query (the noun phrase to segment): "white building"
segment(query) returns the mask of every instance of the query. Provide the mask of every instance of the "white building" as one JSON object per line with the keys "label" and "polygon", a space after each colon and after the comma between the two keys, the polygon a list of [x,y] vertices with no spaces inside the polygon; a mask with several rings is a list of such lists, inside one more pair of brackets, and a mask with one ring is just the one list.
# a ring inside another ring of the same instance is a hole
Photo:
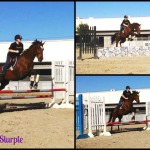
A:
{"label": "white building", "polygon": [[[104,97],[105,101],[105,104],[114,104],[119,103],[120,98],[123,92],[122,90],[114,91],[116,90],[109,90],[111,91],[96,92],[79,93],[76,94],[77,97],[78,95],[79,94],[83,94],[83,96],[88,97],[86,96],[91,96],[91,97],[95,96]],[[140,102],[145,102],[150,101],[150,97],[149,96],[150,92],[150,88],[146,88],[148,89],[135,89],[131,90],[133,91],[135,90],[141,92],[139,93],[140,97]],[[136,103],[135,100],[134,103]]]}
{"label": "white building", "polygon": [[[123,18],[85,18],[87,19],[83,18],[78,18],[80,17],[76,18],[76,26],[77,26],[82,23],[86,23],[90,26],[96,26],[96,29],[99,31],[107,31],[118,30],[120,29],[120,25],[123,19],[125,18],[121,17]],[[136,23],[134,22],[141,24],[141,30],[150,30],[149,21],[150,23],[150,16],[146,16],[148,17],[131,17],[127,18],[129,19],[131,23]]]}
{"label": "white building", "polygon": [[[44,49],[43,56],[44,57],[43,62],[49,62],[54,60],[57,61],[69,60],[72,61],[74,60],[74,41],[73,39],[69,39],[67,40],[43,40],[43,42],[46,41],[44,45]],[[8,50],[9,47],[12,42],[0,42],[0,63],[4,63],[6,60],[6,58]],[[24,45],[24,49],[30,48],[29,47],[32,43],[34,41],[22,41]],[[38,61],[36,57],[35,60],[36,63]]]}

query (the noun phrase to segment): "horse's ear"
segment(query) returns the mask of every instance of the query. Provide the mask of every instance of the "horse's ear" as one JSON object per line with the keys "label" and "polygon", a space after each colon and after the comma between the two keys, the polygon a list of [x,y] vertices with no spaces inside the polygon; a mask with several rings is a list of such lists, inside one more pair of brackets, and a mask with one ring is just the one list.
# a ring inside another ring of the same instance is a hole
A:
{"label": "horse's ear", "polygon": [[43,43],[41,44],[44,45],[46,41]]}
{"label": "horse's ear", "polygon": [[37,39],[34,41],[37,42]]}

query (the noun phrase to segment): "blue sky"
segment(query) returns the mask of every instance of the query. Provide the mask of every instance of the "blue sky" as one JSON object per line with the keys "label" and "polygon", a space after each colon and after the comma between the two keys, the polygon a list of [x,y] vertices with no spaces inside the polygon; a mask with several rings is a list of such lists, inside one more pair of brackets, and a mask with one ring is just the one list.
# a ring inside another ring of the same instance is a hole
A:
{"label": "blue sky", "polygon": [[115,2],[77,2],[76,5],[76,17],[87,18],[91,17],[98,18],[103,18],[122,17],[122,19],[124,15],[128,15],[132,17],[139,17],[150,16],[150,2],[136,2],[138,1],[132,2],[117,2],[113,1]]}
{"label": "blue sky", "polygon": [[13,41],[14,39],[14,35],[18,34],[22,34],[23,40],[35,40],[36,38],[39,40],[44,40],[50,39],[48,40],[63,39],[73,39],[74,37],[74,2],[43,2],[23,2],[19,1],[21,2],[0,2],[0,19],[1,17],[0,26],[0,41]]}
{"label": "blue sky", "polygon": [[131,88],[131,90],[134,89],[150,88],[150,76],[76,76],[76,93],[89,92],[93,92],[108,91],[112,89],[119,90],[124,90],[127,85],[129,85]]}

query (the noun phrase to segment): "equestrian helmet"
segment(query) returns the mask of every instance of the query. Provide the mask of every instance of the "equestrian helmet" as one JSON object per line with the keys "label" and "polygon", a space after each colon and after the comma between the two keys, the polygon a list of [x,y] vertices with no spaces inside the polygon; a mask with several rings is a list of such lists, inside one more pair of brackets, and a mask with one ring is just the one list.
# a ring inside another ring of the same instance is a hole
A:
{"label": "equestrian helmet", "polygon": [[126,89],[130,89],[130,86],[126,86]]}
{"label": "equestrian helmet", "polygon": [[18,34],[16,35],[15,36],[15,40],[18,39],[20,39],[21,41],[22,37],[22,36]]}
{"label": "equestrian helmet", "polygon": [[128,18],[127,14],[126,16],[125,14],[124,18]]}

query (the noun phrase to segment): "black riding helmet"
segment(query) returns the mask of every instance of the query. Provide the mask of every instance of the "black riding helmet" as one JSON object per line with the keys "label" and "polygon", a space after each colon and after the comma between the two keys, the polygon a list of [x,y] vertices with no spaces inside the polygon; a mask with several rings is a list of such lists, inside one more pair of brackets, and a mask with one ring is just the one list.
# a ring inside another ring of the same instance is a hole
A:
{"label": "black riding helmet", "polygon": [[15,35],[14,39],[17,40],[15,39],[20,39],[21,41],[22,37],[22,36],[18,34],[16,35]]}
{"label": "black riding helmet", "polygon": [[130,86],[126,86],[126,89],[130,89]]}
{"label": "black riding helmet", "polygon": [[127,14],[126,16],[125,14],[124,18],[128,18]]}

